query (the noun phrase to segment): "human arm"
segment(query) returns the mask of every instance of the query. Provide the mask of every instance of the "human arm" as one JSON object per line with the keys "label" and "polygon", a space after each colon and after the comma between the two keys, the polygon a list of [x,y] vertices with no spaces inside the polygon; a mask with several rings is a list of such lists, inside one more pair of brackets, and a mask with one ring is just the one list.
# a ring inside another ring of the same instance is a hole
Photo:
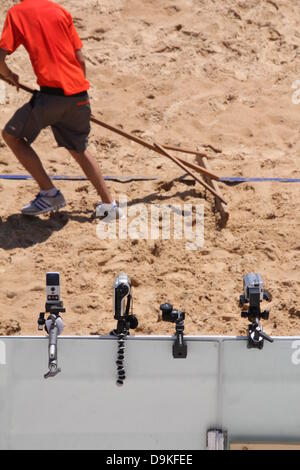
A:
{"label": "human arm", "polygon": [[17,87],[18,90],[19,88],[19,76],[11,71],[7,65],[6,62],[6,57],[8,53],[9,52],[4,49],[0,48],[0,75]]}
{"label": "human arm", "polygon": [[77,49],[75,52],[76,57],[83,71],[85,78],[86,76],[86,65],[84,56],[81,49]]}
{"label": "human arm", "polygon": [[69,30],[71,39],[74,49],[76,58],[83,72],[85,77],[86,77],[86,65],[84,56],[82,51],[83,45],[81,40],[76,29],[71,15],[67,12],[69,19]]}
{"label": "human arm", "polygon": [[19,31],[16,25],[14,20],[13,9],[8,11],[4,25],[0,41],[0,74],[7,80],[19,88],[19,77],[14,73],[10,70],[6,63],[6,56],[14,52],[22,43],[22,36]]}

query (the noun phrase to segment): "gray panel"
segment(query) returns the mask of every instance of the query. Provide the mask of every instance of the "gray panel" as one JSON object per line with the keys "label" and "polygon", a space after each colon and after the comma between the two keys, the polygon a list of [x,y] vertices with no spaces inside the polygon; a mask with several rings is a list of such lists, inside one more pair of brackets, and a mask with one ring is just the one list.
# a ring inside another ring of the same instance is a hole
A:
{"label": "gray panel", "polygon": [[124,387],[116,387],[116,341],[112,339],[86,338],[59,338],[59,365],[63,372],[54,379],[43,380],[47,367],[47,338],[0,338],[6,344],[6,365],[0,365],[0,448],[38,448],[45,449],[49,448],[148,449],[194,449],[205,448],[206,430],[217,424],[218,374],[218,342],[210,340],[202,341],[188,341],[188,359],[172,359],[172,341],[166,338],[149,340],[134,338],[127,341],[125,361],[127,376]]}
{"label": "gray panel", "polygon": [[221,347],[223,388],[221,392],[223,411],[223,427],[229,432],[229,441],[284,442],[300,442],[300,391],[299,338],[289,339],[276,339],[273,344],[265,343],[264,350],[247,349],[245,341],[224,341]]}

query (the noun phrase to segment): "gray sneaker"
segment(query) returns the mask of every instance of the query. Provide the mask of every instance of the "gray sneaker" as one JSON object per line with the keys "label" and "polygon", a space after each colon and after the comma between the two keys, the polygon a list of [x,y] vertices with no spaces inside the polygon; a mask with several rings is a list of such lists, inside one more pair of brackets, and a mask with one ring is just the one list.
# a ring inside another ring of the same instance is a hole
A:
{"label": "gray sneaker", "polygon": [[27,205],[23,207],[22,212],[23,215],[37,216],[43,214],[54,211],[58,211],[61,207],[62,208],[66,206],[66,202],[63,196],[59,190],[58,190],[55,196],[49,197],[51,196],[43,196],[39,193],[34,200]]}
{"label": "gray sneaker", "polygon": [[96,218],[98,218],[104,222],[109,223],[114,221],[118,219],[122,219],[126,216],[125,215],[115,202],[111,204],[105,203],[99,203],[96,208]]}

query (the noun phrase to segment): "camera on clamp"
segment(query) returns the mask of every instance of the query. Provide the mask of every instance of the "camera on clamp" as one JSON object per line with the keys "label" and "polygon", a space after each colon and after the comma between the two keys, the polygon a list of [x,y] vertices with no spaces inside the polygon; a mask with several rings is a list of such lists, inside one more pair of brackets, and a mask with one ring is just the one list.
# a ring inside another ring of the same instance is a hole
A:
{"label": "camera on clamp", "polygon": [[[52,377],[54,377],[62,371],[58,366],[58,358],[57,347],[58,337],[62,334],[64,327],[63,321],[60,314],[66,312],[60,297],[60,274],[57,272],[50,272],[46,274],[46,297],[45,312],[41,312],[38,319],[38,330],[42,331],[44,327],[49,336],[48,354],[49,358],[48,364],[49,370],[44,376],[45,379]],[[49,315],[46,321],[45,318],[47,312]]]}
{"label": "camera on clamp", "polygon": [[138,320],[134,315],[129,312],[132,306],[131,285],[131,281],[128,275],[122,272],[116,279],[114,285],[114,303],[113,307],[114,311],[114,319],[119,321],[119,328],[123,329],[124,323],[128,323],[129,329],[133,329],[137,328],[138,324]]}
{"label": "camera on clamp", "polygon": [[176,324],[176,329],[175,333],[176,337],[175,341],[173,345],[173,357],[177,359],[178,358],[187,358],[187,345],[184,339],[184,328],[185,312],[174,309],[172,304],[165,303],[160,305],[160,309],[162,313],[162,320],[168,322]]}
{"label": "camera on clamp", "polygon": [[[268,336],[263,330],[260,319],[269,320],[269,311],[267,310],[261,311],[261,303],[263,300],[268,301],[272,300],[269,291],[264,290],[263,283],[260,273],[250,273],[245,275],[243,281],[244,292],[240,297],[240,305],[243,309],[241,313],[241,318],[247,318],[252,323],[248,325],[248,348],[262,349],[264,345],[264,339],[272,344],[273,339]],[[243,307],[248,304],[248,308],[246,311]]]}
{"label": "camera on clamp", "polygon": [[130,335],[129,329],[136,329],[138,326],[138,318],[133,314],[132,309],[131,281],[128,275],[122,272],[116,279],[114,285],[114,319],[117,320],[117,328],[110,333],[112,335],[117,337],[118,341],[117,359],[116,363],[117,367],[117,380],[116,382],[118,386],[122,386],[126,378],[124,363],[125,353],[125,341],[128,335]]}

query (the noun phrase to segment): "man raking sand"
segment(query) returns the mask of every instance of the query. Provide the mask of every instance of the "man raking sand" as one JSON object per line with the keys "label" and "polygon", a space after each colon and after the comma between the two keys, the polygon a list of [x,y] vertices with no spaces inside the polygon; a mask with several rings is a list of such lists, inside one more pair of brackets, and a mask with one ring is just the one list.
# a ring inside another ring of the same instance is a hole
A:
{"label": "man raking sand", "polygon": [[8,11],[0,42],[0,74],[18,88],[19,77],[9,69],[5,61],[7,55],[12,54],[20,45],[24,46],[29,55],[40,89],[29,102],[20,108],[6,125],[2,133],[3,139],[13,152],[19,161],[38,183],[40,190],[36,198],[22,209],[22,214],[35,216],[57,210],[65,206],[66,202],[63,195],[53,184],[46,172],[38,156],[31,146],[43,128],[50,126],[58,146],[66,148],[75,159],[98,193],[102,201],[96,208],[96,216],[104,216],[109,212],[118,214],[118,208],[107,187],[98,164],[87,150],[91,112],[88,93],[89,83],[86,78],[85,60],[82,51],[82,43],[74,26],[71,15],[59,5],[48,0],[22,0]]}

